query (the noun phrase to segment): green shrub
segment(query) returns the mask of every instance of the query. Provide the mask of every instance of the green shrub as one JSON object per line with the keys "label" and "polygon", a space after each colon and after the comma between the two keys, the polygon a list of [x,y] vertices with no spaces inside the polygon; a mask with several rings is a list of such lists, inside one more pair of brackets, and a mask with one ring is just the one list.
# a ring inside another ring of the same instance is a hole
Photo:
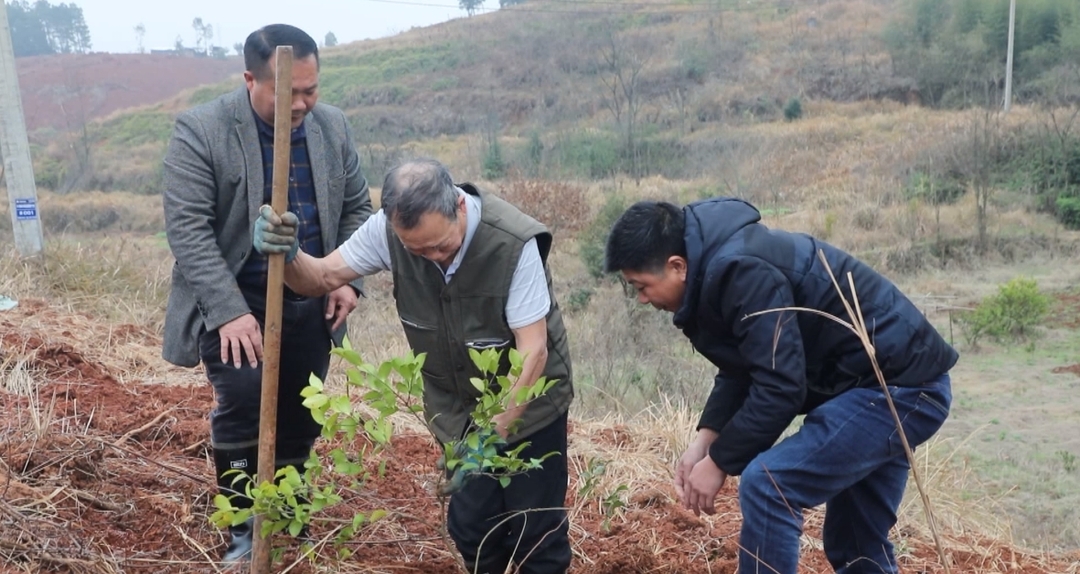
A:
{"label": "green shrub", "polygon": [[507,163],[503,157],[500,145],[497,138],[493,138],[484,156],[482,163],[482,175],[484,179],[493,180],[503,177],[507,171]]}
{"label": "green shrub", "polygon": [[618,171],[620,163],[619,144],[616,137],[612,134],[601,132],[578,132],[565,137],[560,137],[555,144],[553,151],[560,165],[568,174],[597,179],[608,177],[614,174]]}
{"label": "green shrub", "polygon": [[540,173],[544,158],[544,144],[540,136],[539,132],[534,130],[530,134],[525,153],[525,161],[529,174],[535,177]]}
{"label": "green shrub", "polygon": [[798,98],[792,97],[783,108],[784,117],[788,121],[792,121],[801,118],[803,112],[802,109],[801,102]]}
{"label": "green shrub", "polygon": [[1012,342],[1028,339],[1047,314],[1050,302],[1049,297],[1039,292],[1036,280],[1018,277],[999,287],[997,293],[984,299],[974,310],[960,315],[959,321],[968,343],[973,347],[977,347],[980,339],[986,336],[999,342]]}
{"label": "green shrub", "polygon": [[53,190],[59,189],[65,177],[65,167],[62,161],[54,156],[45,155],[45,152],[40,152],[33,163],[33,167],[35,183],[38,187]]}
{"label": "green shrub", "polygon": [[[687,146],[677,139],[665,137],[643,137],[637,141],[635,146],[637,155],[637,174],[642,176],[655,174],[659,174],[671,179],[678,179],[688,176],[685,169],[687,153]],[[625,145],[621,147],[621,162],[625,173],[634,176],[631,158]]]}
{"label": "green shrub", "polygon": [[[238,496],[215,495],[211,523],[221,528],[241,524],[256,514],[263,516],[261,536],[284,532],[296,537],[306,525],[321,522],[334,525],[333,533],[322,542],[334,548],[339,559],[347,559],[352,552],[349,547],[367,526],[388,514],[380,509],[356,513],[347,521],[323,511],[342,503],[362,489],[376,467],[379,477],[387,474],[387,459],[381,455],[390,442],[395,429],[389,417],[399,414],[413,417],[431,433],[433,445],[443,447],[443,468],[495,478],[504,489],[515,476],[539,468],[545,459],[558,453],[550,452],[536,458],[520,459],[519,454],[530,443],[522,442],[510,450],[498,450],[495,418],[508,410],[510,404],[523,405],[544,396],[557,381],[541,377],[529,386],[515,386],[523,371],[524,355],[511,348],[505,357],[496,349],[470,350],[470,357],[480,375],[469,380],[479,393],[471,410],[472,430],[459,441],[439,445],[430,421],[424,417],[422,368],[427,355],[410,352],[377,365],[366,362],[347,340],[331,353],[347,361],[345,389],[330,389],[314,374],[301,393],[313,419],[322,427],[321,435],[331,448],[326,455],[312,451],[302,471],[291,465],[276,471],[274,480],[255,484],[255,479],[239,470],[228,471],[234,489],[253,501],[250,508],[237,508]],[[445,506],[447,475],[442,472],[434,489]],[[303,542],[301,551],[315,561],[310,542]],[[281,549],[271,552],[274,562],[283,559]],[[514,433],[521,419],[510,424],[508,430]],[[361,404],[368,406],[367,412],[357,407]],[[445,525],[438,525],[439,531],[445,533]],[[449,538],[443,537],[449,551]]]}
{"label": "green shrub", "polygon": [[967,190],[960,181],[950,177],[936,175],[922,171],[916,171],[911,176],[905,190],[905,196],[910,199],[919,199],[931,205],[952,204],[959,200]]}
{"label": "green shrub", "polygon": [[582,233],[579,239],[579,254],[591,276],[598,279],[604,275],[604,255],[607,239],[613,224],[626,209],[625,201],[620,195],[611,194],[596,217]]}
{"label": "green shrub", "polygon": [[1074,230],[1080,229],[1080,197],[1062,195],[1057,198],[1055,206],[1057,219],[1067,228]]}

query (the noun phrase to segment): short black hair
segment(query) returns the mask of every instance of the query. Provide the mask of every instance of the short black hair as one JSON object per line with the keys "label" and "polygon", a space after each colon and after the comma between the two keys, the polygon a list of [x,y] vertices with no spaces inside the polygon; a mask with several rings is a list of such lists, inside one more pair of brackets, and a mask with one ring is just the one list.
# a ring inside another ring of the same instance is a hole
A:
{"label": "short black hair", "polygon": [[260,80],[267,78],[272,74],[268,64],[275,51],[277,46],[292,46],[294,59],[304,59],[311,55],[315,55],[317,66],[319,62],[318,46],[314,39],[304,31],[294,26],[283,24],[271,24],[252,32],[247,38],[243,50],[246,70]]}
{"label": "short black hair", "polygon": [[607,239],[605,254],[605,271],[609,273],[623,271],[656,273],[661,271],[670,257],[677,256],[686,257],[686,250],[684,237],[685,221],[682,209],[672,203],[653,201],[641,201],[628,208],[615,222]]}
{"label": "short black hair", "polygon": [[453,221],[457,220],[458,201],[459,193],[447,168],[437,160],[425,158],[403,162],[390,170],[385,177],[382,189],[381,206],[388,221],[405,229],[414,229],[419,223],[421,217],[427,213],[438,213]]}

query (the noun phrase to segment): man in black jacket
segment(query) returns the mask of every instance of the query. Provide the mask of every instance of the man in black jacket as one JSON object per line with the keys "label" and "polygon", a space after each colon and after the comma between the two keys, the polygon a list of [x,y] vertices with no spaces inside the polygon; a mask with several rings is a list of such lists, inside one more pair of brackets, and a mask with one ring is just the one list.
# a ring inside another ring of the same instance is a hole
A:
{"label": "man in black jacket", "polygon": [[[820,314],[778,309],[801,307],[849,320],[842,299],[818,253],[823,254],[849,302],[852,298],[846,277],[851,273],[865,323],[909,444],[914,448],[932,436],[945,421],[951,401],[949,370],[957,361],[957,353],[894,284],[847,253],[807,235],[767,229],[755,208],[738,199],[716,198],[680,207],[664,202],[638,202],[615,222],[606,246],[606,271],[619,271],[638,292],[638,301],[674,313],[673,322],[719,370],[698,425],[698,434],[677,464],[674,483],[683,505],[695,512],[714,513],[716,495],[728,476],[740,475],[739,496],[743,515],[739,572],[797,573],[802,510],[825,503],[824,549],[838,573],[894,573],[898,571],[888,535],[905,489],[909,467],[896,426],[866,350],[851,330]],[[798,432],[774,445],[798,414],[807,414]]]}

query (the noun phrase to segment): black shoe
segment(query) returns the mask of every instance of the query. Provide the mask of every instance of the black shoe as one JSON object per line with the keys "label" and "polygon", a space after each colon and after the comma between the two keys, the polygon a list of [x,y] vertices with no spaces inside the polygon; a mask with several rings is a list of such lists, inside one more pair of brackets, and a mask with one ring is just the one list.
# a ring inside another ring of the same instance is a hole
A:
{"label": "black shoe", "polygon": [[231,540],[223,556],[222,561],[226,563],[250,562],[253,543],[253,522],[250,520],[239,525],[230,527]]}

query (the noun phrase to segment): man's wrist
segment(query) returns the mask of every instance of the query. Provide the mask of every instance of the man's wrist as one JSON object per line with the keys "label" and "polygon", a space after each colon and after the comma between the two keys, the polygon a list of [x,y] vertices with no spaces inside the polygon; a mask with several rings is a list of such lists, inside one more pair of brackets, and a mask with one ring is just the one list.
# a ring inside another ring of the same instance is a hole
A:
{"label": "man's wrist", "polygon": [[706,445],[710,445],[718,438],[719,434],[718,432],[709,428],[703,427],[699,429],[695,440],[700,443]]}

